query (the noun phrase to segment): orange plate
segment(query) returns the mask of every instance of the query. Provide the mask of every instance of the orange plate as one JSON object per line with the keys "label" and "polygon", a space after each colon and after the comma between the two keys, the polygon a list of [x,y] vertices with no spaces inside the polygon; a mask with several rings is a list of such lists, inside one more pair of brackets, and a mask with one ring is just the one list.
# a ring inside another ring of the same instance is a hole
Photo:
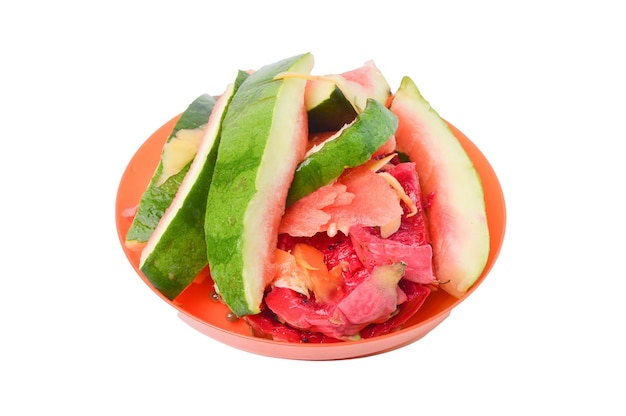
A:
{"label": "orange plate", "polygon": [[180,115],[170,120],[149,137],[134,155],[121,178],[116,201],[116,222],[119,239],[126,256],[137,273],[154,292],[177,310],[181,319],[197,330],[223,343],[248,352],[262,355],[289,359],[312,360],[332,360],[361,357],[386,352],[419,340],[448,317],[451,311],[480,285],[492,267],[500,251],[505,231],[506,217],[504,197],[498,178],[487,160],[477,147],[461,132],[452,125],[452,130],[474,162],[483,182],[491,241],[490,253],[486,267],[480,278],[463,298],[457,299],[440,290],[431,294],[417,314],[408,321],[402,330],[389,334],[365,340],[326,344],[301,344],[280,342],[254,337],[243,321],[232,322],[227,319],[228,307],[212,299],[213,284],[206,268],[190,286],[172,302],[155,289],[138,268],[140,252],[128,250],[124,244],[125,236],[132,220],[123,211],[137,205],[159,161],[163,145]]}

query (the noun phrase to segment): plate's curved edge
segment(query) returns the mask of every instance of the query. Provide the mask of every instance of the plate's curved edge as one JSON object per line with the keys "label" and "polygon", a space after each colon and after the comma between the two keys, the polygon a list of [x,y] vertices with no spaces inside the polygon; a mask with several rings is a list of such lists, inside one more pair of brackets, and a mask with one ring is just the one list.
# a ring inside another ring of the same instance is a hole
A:
{"label": "plate's curved edge", "polygon": [[253,348],[247,337],[237,334],[227,334],[217,328],[199,321],[191,316],[179,311],[178,316],[182,321],[197,331],[223,344],[253,354],[276,358],[310,361],[329,361],[362,358],[392,351],[414,343],[425,336],[449,316],[450,312],[445,313],[421,327],[418,334],[408,332],[399,337],[400,333],[394,333],[385,335],[372,340],[327,344],[294,344],[274,341],[267,339],[257,338]]}

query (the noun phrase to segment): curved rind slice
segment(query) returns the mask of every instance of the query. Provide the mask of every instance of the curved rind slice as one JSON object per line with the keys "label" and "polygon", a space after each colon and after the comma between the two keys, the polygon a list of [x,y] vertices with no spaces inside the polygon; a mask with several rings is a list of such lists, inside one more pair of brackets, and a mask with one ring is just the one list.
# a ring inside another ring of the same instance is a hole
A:
{"label": "curved rind slice", "polygon": [[214,176],[208,193],[205,228],[210,272],[218,293],[229,308],[238,316],[259,313],[265,287],[272,278],[270,267],[276,249],[277,229],[284,210],[287,192],[297,165],[304,155],[308,138],[306,111],[304,105],[304,92],[306,80],[301,78],[275,78],[279,73],[290,71],[309,74],[313,66],[313,55],[307,53],[269,64],[252,73],[236,93],[223,120],[221,138]]}
{"label": "curved rind slice", "polygon": [[345,169],[358,166],[368,161],[377,150],[386,143],[396,130],[398,122],[396,116],[381,103],[373,99],[368,99],[364,111],[359,114],[352,124],[347,125],[334,136],[323,142],[320,148],[315,150],[298,165],[288,195],[287,202],[288,206],[319,188],[330,183],[341,175]]}
{"label": "curved rind slice", "polygon": [[167,145],[177,140],[179,133],[195,134],[202,135],[216,101],[215,97],[207,94],[203,94],[195,99],[182,114],[166,141],[160,160],[146,190],[142,195],[137,211],[126,235],[126,247],[140,246],[148,240],[165,212],[174,198],[192,162],[190,159],[178,173],[173,174],[167,178],[164,178],[164,161],[167,165],[166,152]]}
{"label": "curved rind slice", "polygon": [[309,121],[309,132],[337,131],[346,124],[352,122],[360,110],[364,110],[367,98],[372,98],[386,105],[391,94],[390,85],[372,60],[365,62],[361,67],[339,74],[333,74],[309,80],[306,87],[305,98]]}
{"label": "curved rind slice", "polygon": [[346,124],[351,123],[357,115],[357,112],[353,105],[335,84],[328,82],[314,80],[309,82],[313,83],[310,88],[310,95],[316,99],[324,100],[316,104],[308,111],[309,129],[311,133],[332,131],[336,131]]}
{"label": "curved rind slice", "polygon": [[142,252],[139,266],[142,272],[155,288],[170,300],[178,296],[193,280],[208,263],[204,230],[204,221],[206,205],[206,198],[214,171],[220,132],[220,125],[229,102],[242,76],[241,71],[237,82],[228,86],[217,102],[208,123],[197,154],[188,171],[171,206],[167,209]]}
{"label": "curved rind slice", "polygon": [[480,177],[471,160],[446,123],[422,96],[414,82],[408,77],[404,77],[389,107],[397,115],[399,122],[396,137],[397,150],[405,154],[415,163],[422,192],[427,201],[426,210],[433,249],[434,272],[443,290],[456,297],[462,297],[479,278],[486,264],[490,249],[489,232],[486,215],[484,195]]}

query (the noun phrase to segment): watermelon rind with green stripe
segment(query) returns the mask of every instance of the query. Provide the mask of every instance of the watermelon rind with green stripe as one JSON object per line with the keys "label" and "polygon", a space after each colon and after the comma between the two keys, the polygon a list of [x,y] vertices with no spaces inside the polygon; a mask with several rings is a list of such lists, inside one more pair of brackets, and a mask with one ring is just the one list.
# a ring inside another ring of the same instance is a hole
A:
{"label": "watermelon rind with green stripe", "polygon": [[309,129],[310,133],[336,131],[346,124],[352,122],[359,112],[364,109],[367,99],[374,99],[386,105],[391,93],[390,87],[386,79],[373,61],[368,61],[361,66],[352,70],[341,73],[315,77],[309,80],[306,87],[305,102],[307,109],[309,121]]}
{"label": "watermelon rind with green stripe", "polygon": [[[206,94],[202,94],[193,101],[181,115],[167,139],[157,167],[146,189],[142,195],[135,215],[126,235],[125,244],[129,247],[137,246],[147,242],[161,218],[173,200],[194,158],[205,127],[211,114],[216,101],[216,97]],[[172,156],[169,152],[176,142],[184,148],[186,154],[175,162],[171,162]],[[175,165],[172,170],[171,165]]]}
{"label": "watermelon rind with green stripe", "polygon": [[215,105],[197,154],[189,169],[174,199],[154,231],[143,250],[140,261],[140,269],[153,286],[169,299],[174,299],[183,291],[208,264],[204,228],[204,221],[206,205],[206,199],[213,174],[220,137],[221,122],[232,97],[237,88],[248,75],[240,71],[235,83],[228,86]]}
{"label": "watermelon rind with green stripe", "polygon": [[394,135],[398,124],[397,117],[383,104],[373,99],[368,99],[365,108],[351,124],[345,126],[337,133],[322,143],[320,148],[313,148],[313,152],[306,157],[298,166],[288,193],[287,206],[321,187],[330,183],[339,177],[345,169],[358,166],[368,161],[376,151]]}
{"label": "watermelon rind with green stripe", "polygon": [[397,150],[405,154],[415,163],[423,195],[429,195],[426,209],[433,251],[434,272],[443,290],[458,298],[462,297],[480,277],[488,260],[490,249],[490,239],[483,188],[481,179],[472,161],[448,125],[424,98],[412,79],[404,76],[389,108],[398,116],[399,126],[396,135]]}
{"label": "watermelon rind with green stripe", "polygon": [[221,138],[214,173],[208,195],[205,223],[205,231],[210,272],[219,295],[232,312],[239,316],[258,313],[266,286],[271,280],[270,266],[275,252],[278,226],[284,211],[287,191],[297,165],[304,155],[308,137],[306,111],[304,104],[305,79],[298,77],[280,77],[281,72],[309,74],[313,66],[313,57],[309,52],[263,66],[251,74],[238,90],[231,102],[223,120]]}

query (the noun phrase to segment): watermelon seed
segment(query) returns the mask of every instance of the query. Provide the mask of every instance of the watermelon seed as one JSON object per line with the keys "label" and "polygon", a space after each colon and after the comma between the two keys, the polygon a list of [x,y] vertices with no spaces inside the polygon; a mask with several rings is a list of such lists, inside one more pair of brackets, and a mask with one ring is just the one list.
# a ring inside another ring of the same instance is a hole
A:
{"label": "watermelon seed", "polygon": [[226,315],[226,317],[227,321],[231,322],[235,322],[239,320],[239,317],[231,311],[229,311]]}

